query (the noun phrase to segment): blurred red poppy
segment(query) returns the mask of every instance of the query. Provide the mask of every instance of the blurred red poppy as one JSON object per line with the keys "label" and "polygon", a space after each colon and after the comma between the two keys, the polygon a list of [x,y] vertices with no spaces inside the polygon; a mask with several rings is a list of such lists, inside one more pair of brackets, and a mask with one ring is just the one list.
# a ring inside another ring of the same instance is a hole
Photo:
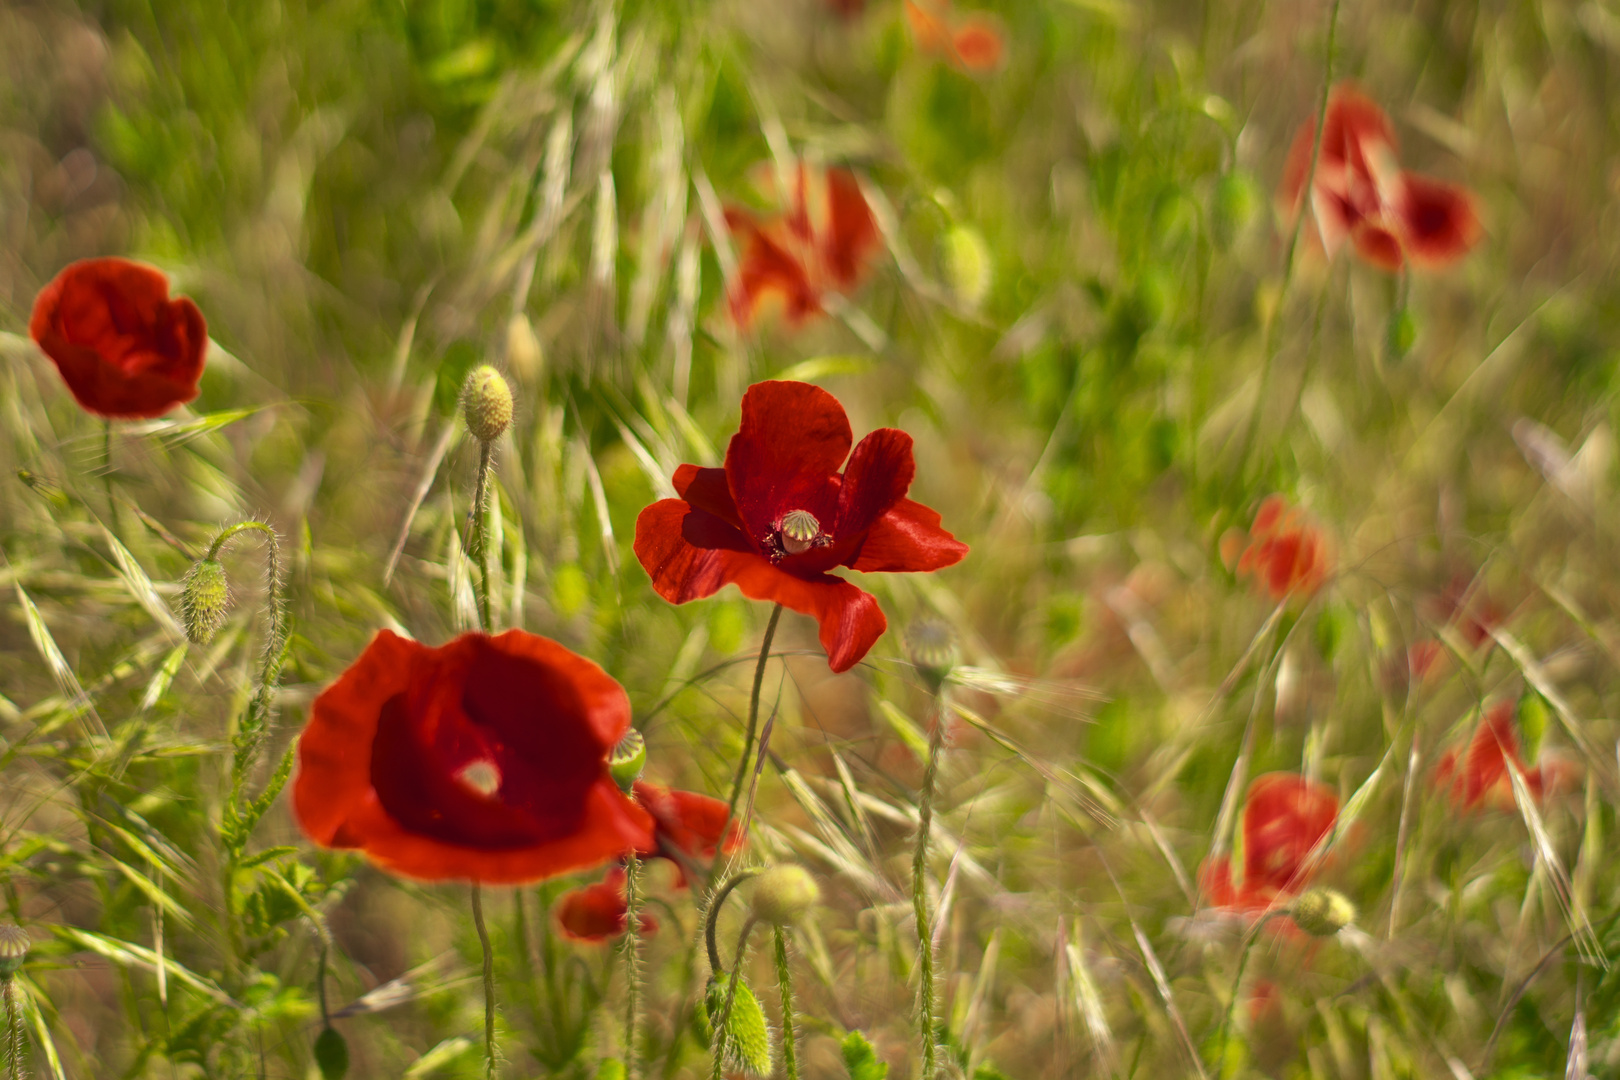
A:
{"label": "blurred red poppy", "polygon": [[969,549],[941,527],[938,513],[905,497],[915,473],[911,437],[898,429],[880,428],[865,437],[851,455],[852,433],[845,413],[833,395],[810,384],[774,381],[752,385],[743,398],[741,427],[729,444],[723,469],[681,465],[672,480],[680,498],[658,501],[638,517],[634,549],[661,597],[678,604],[711,595],[732,582],[748,597],[773,601],[817,619],[831,669],[841,673],[860,661],[887,626],[874,597],[828,571],[841,566],[864,572],[928,572],[959,562]]}
{"label": "blurred red poppy", "polygon": [[653,819],[619,790],[606,769],[608,753],[630,726],[630,705],[622,687],[596,665],[547,639],[517,629],[495,636],[469,632],[436,649],[382,630],[349,669],[315,699],[301,739],[293,809],[306,835],[326,847],[359,849],[388,871],[420,880],[458,879],[491,883],[524,883],[587,867],[653,844]]}
{"label": "blurred red poppy", "polygon": [[949,0],[905,0],[904,10],[920,52],[946,58],[956,66],[971,72],[982,73],[992,71],[1000,65],[1004,52],[1003,34],[986,15],[975,13],[958,18],[950,10]]}
{"label": "blurred red poppy", "polygon": [[[790,325],[796,326],[823,312],[822,297],[829,292],[847,292],[858,284],[880,240],[875,220],[854,175],[846,169],[812,170],[801,161],[786,199],[787,213],[763,223],[748,211],[728,206],[725,219],[740,248],[738,272],[729,304],[737,325],[747,329],[766,306],[780,302]],[[775,183],[765,185],[775,191]]]}
{"label": "blurred red poppy", "polygon": [[[1240,576],[1254,575],[1257,582],[1277,601],[1294,594],[1308,596],[1320,588],[1331,571],[1332,559],[1328,543],[1322,531],[1308,521],[1299,509],[1292,507],[1280,496],[1272,495],[1261,503],[1249,532],[1249,543],[1236,559],[1235,572]],[[1229,558],[1242,542],[1240,538],[1223,544]]]}
{"label": "blurred red poppy", "polygon": [[[1429,269],[1455,262],[1476,243],[1482,232],[1473,196],[1463,188],[1400,170],[1396,156],[1397,146],[1393,128],[1382,109],[1349,84],[1339,84],[1330,97],[1311,193],[1311,214],[1323,246],[1331,258],[1347,238],[1363,260],[1388,271],[1398,271],[1406,261]],[[1315,121],[1309,119],[1299,130],[1285,165],[1278,199],[1289,221],[1300,213],[1315,137]]]}
{"label": "blurred red poppy", "polygon": [[86,411],[108,418],[155,418],[196,397],[209,341],[205,321],[195,303],[186,297],[169,298],[168,278],[154,267],[119,258],[99,258],[75,262],[64,269],[37,295],[28,329],[32,338],[57,367],[74,398]]}
{"label": "blurred red poppy", "polygon": [[1289,899],[1307,886],[1314,868],[1306,864],[1312,849],[1331,831],[1337,819],[1338,799],[1333,790],[1290,773],[1269,773],[1256,778],[1249,789],[1242,820],[1242,882],[1234,885],[1232,860],[1206,866],[1202,874],[1204,889],[1215,906],[1253,914]]}
{"label": "blurred red poppy", "polygon": [[[626,892],[627,875],[623,866],[610,869],[602,881],[563,894],[556,903],[556,917],[565,935],[575,940],[596,943],[625,934],[628,922],[628,904]],[[643,936],[656,933],[658,924],[652,916],[643,911],[640,916],[640,931]]]}
{"label": "blurred red poppy", "polygon": [[1564,788],[1574,779],[1575,767],[1564,761],[1550,759],[1530,768],[1522,757],[1514,719],[1516,702],[1504,701],[1493,706],[1478,725],[1460,762],[1456,750],[1445,752],[1436,768],[1435,783],[1441,786],[1450,785],[1453,801],[1465,809],[1474,810],[1482,807],[1511,810],[1516,806],[1508,766],[1509,760],[1522,777],[1531,796],[1538,802],[1547,794]]}

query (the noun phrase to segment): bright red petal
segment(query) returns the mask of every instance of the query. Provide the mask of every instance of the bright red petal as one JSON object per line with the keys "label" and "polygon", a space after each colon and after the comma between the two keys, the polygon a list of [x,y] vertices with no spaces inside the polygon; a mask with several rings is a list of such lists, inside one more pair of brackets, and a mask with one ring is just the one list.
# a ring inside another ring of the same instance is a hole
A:
{"label": "bright red petal", "polygon": [[836,520],[837,538],[852,540],[872,527],[877,520],[904,498],[915,475],[912,437],[900,429],[882,428],[869,433],[855,448],[844,474],[839,494],[839,511]]}
{"label": "bright red petal", "polygon": [[707,512],[740,529],[743,525],[731,495],[725,471],[721,468],[705,468],[683,463],[675,472],[672,483],[679,497],[694,507]]}
{"label": "bright red petal", "polygon": [[726,218],[733,233],[742,237],[737,278],[731,298],[731,308],[734,320],[741,328],[748,328],[765,305],[774,297],[783,303],[789,323],[795,325],[823,311],[819,298],[804,263],[785,246],[769,236],[764,229],[737,211],[729,211]]}
{"label": "bright red petal", "polygon": [[807,383],[768,381],[752,385],[744,395],[740,428],[728,446],[725,467],[731,493],[752,541],[760,543],[777,528],[782,515],[798,509],[810,513],[827,529],[837,520],[838,492],[837,472],[850,451],[853,437],[845,412],[831,393]]}
{"label": "bright red petal", "polygon": [[970,549],[940,526],[941,516],[926,505],[907,499],[902,499],[874,523],[852,567],[860,572],[928,572],[958,563]]}
{"label": "bright red petal", "polygon": [[1337,818],[1338,800],[1334,790],[1292,774],[1272,773],[1258,777],[1250,787],[1243,817],[1245,889],[1268,889],[1289,893],[1303,886],[1304,861],[1314,846],[1331,830]]}
{"label": "bright red petal", "polygon": [[874,597],[846,581],[829,575],[821,575],[808,579],[780,571],[763,559],[757,559],[733,579],[744,594],[756,599],[776,601],[793,610],[817,618],[819,625],[819,640],[827,654],[830,668],[835,672],[844,672],[860,661],[886,629],[886,620]]}
{"label": "bright red petal", "polygon": [[713,515],[697,509],[683,501],[665,499],[645,508],[638,517],[634,550],[659,595],[675,605],[710,596],[732,580],[749,562],[769,563],[753,549],[739,531]]}
{"label": "bright red petal", "polygon": [[[687,885],[685,859],[711,859],[718,851],[722,832],[726,830],[729,809],[725,801],[697,793],[678,790],[639,780],[634,787],[635,798],[655,821],[656,844],[640,853],[648,857],[661,855],[670,858],[677,867],[677,888]],[[743,837],[739,822],[732,822],[724,850],[729,854],[741,845]]]}
{"label": "bright red petal", "polygon": [[964,67],[970,71],[981,73],[992,71],[1000,65],[1004,51],[1003,38],[998,29],[982,16],[969,16],[963,20],[954,37],[954,51]]}
{"label": "bright red petal", "polygon": [[1482,230],[1472,195],[1463,188],[1407,173],[1402,175],[1401,191],[1395,207],[1407,253],[1415,264],[1427,267],[1439,267],[1458,260],[1479,240]]}
{"label": "bright red petal", "polygon": [[828,217],[826,232],[820,244],[822,262],[832,283],[839,289],[847,290],[857,283],[864,272],[866,261],[878,246],[880,239],[875,219],[854,175],[846,169],[829,169],[826,174]]}
{"label": "bright red petal", "polygon": [[[627,874],[623,867],[616,866],[609,870],[602,881],[564,894],[557,902],[556,911],[558,923],[565,936],[577,941],[599,943],[626,933],[628,919],[628,905],[626,893]],[[658,922],[643,910],[639,917],[640,934],[646,936],[656,932]]]}
{"label": "bright red petal", "polygon": [[1350,235],[1358,255],[1365,261],[1378,268],[1392,273],[1398,271],[1403,264],[1403,250],[1399,239],[1386,229],[1363,221],[1351,229]]}

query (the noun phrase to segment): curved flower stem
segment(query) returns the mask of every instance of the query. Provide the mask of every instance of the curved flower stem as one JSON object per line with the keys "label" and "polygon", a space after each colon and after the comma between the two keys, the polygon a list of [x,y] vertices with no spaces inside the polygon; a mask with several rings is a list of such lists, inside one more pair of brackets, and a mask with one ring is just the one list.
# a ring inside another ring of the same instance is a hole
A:
{"label": "curved flower stem", "polygon": [[744,746],[728,804],[727,827],[735,815],[736,808],[748,771],[757,729],[759,705],[764,674],[772,643],[783,608],[782,603],[775,603],[764,634],[754,676]]}
{"label": "curved flower stem", "polygon": [[480,587],[477,594],[482,629],[487,633],[493,630],[490,601],[490,578],[487,527],[487,504],[489,496],[489,482],[493,460],[493,443],[482,442],[475,492],[471,512],[472,521],[468,552],[476,561],[480,574]]}
{"label": "curved flower stem", "polygon": [[626,857],[626,995],[625,1060],[626,1080],[638,1080],[640,1072],[637,1045],[640,1011],[641,971],[640,961],[641,901],[639,886],[640,861],[633,849]]}
{"label": "curved flower stem", "polygon": [[927,852],[931,829],[933,803],[939,760],[942,751],[948,710],[945,693],[936,693],[936,718],[930,737],[928,755],[919,798],[919,821],[912,867],[912,895],[918,945],[919,982],[918,1001],[918,1025],[922,1043],[922,1065],[919,1080],[933,1080],[937,1070],[937,1054],[934,1012],[934,956],[927,898]]}
{"label": "curved flower stem", "polygon": [[1241,991],[1242,979],[1253,944],[1261,928],[1272,919],[1288,914],[1283,908],[1266,912],[1247,932],[1240,945],[1240,957],[1227,1008],[1224,1012],[1214,1045],[1218,1056],[1215,1064],[1217,1080],[1224,1076],[1227,1057],[1226,1046],[1227,1033],[1232,1022],[1238,996]]}
{"label": "curved flower stem", "polygon": [[777,925],[774,929],[775,960],[777,977],[781,998],[784,1071],[788,1080],[799,1080],[795,1035],[795,1010],[791,971],[787,949],[786,933],[783,927]]}
{"label": "curved flower stem", "polygon": [[485,1076],[490,1079],[496,1075],[495,992],[493,954],[482,908],[481,885],[475,882],[471,887],[471,904],[474,922],[482,950],[482,970],[485,1005]]}
{"label": "curved flower stem", "polygon": [[739,983],[741,967],[748,938],[757,922],[751,914],[740,933],[724,1000],[718,1018],[711,1018],[712,1080],[722,1080],[724,1060],[729,1040],[729,1022]]}
{"label": "curved flower stem", "polygon": [[725,882],[714,892],[710,900],[705,920],[705,939],[712,972],[716,978],[723,972],[724,968],[718,952],[717,937],[717,924],[720,911],[729,894],[740,884],[762,872],[761,868],[755,867],[740,871]]}
{"label": "curved flower stem", "polygon": [[265,537],[267,552],[267,611],[270,621],[258,686],[249,708],[243,731],[239,735],[242,745],[238,747],[238,758],[233,777],[233,798],[239,796],[242,779],[267,725],[270,701],[279,678],[288,631],[283,599],[278,535],[273,527],[261,521],[251,518],[226,528],[217,535],[207,551],[205,560],[216,560],[226,544],[245,532],[257,532]]}

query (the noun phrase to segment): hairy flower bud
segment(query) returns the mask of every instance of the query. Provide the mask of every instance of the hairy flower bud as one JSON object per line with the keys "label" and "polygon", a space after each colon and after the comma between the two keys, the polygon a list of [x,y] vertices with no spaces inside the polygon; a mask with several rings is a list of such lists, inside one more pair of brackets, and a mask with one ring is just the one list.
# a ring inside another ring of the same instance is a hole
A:
{"label": "hairy flower bud", "polygon": [[1313,887],[1302,894],[1296,899],[1290,911],[1291,918],[1299,928],[1314,937],[1330,937],[1354,922],[1357,912],[1352,902],[1340,892],[1322,887]]}
{"label": "hairy flower bud", "polygon": [[31,946],[31,937],[26,930],[12,923],[0,924],[0,979],[10,979],[20,968]]}
{"label": "hairy flower bud", "polygon": [[[769,1077],[774,1070],[771,1031],[759,1002],[743,979],[739,977],[731,1009],[726,1021],[724,1032],[711,1034],[711,1038],[725,1038],[725,1057],[733,1068],[756,1077]],[[706,1007],[712,1026],[723,1012],[730,979],[729,975],[709,979],[706,997]]]}
{"label": "hairy flower bud", "polygon": [[182,620],[188,639],[197,645],[207,644],[223,624],[230,610],[231,597],[225,572],[221,562],[208,557],[195,563],[185,577],[181,600]]}
{"label": "hairy flower bud", "polygon": [[471,372],[463,388],[462,399],[463,416],[470,432],[483,443],[495,442],[511,423],[514,405],[511,389],[504,376],[491,365],[480,365]]}
{"label": "hairy flower bud", "polygon": [[905,646],[913,664],[929,688],[936,693],[958,661],[958,652],[954,632],[948,623],[932,616],[923,616],[913,621],[905,636]]}
{"label": "hairy flower bud", "polygon": [[345,1038],[335,1029],[327,1025],[322,1031],[315,1041],[313,1049],[316,1062],[323,1080],[342,1080],[349,1068],[349,1054]]}
{"label": "hairy flower bud", "polygon": [[798,923],[818,903],[820,896],[819,886],[810,873],[797,864],[784,864],[765,871],[755,879],[752,903],[753,914],[762,921],[775,926],[789,926]]}
{"label": "hairy flower bud", "polygon": [[623,792],[629,794],[642,773],[647,759],[646,743],[640,732],[632,728],[621,739],[611,752],[608,759],[609,773]]}

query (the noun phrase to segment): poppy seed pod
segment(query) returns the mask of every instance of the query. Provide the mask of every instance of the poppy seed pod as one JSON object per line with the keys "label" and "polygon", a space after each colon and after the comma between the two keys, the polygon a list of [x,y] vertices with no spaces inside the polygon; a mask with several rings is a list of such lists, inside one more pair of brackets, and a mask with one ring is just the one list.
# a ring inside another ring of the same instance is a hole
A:
{"label": "poppy seed pod", "polygon": [[929,615],[913,621],[905,636],[905,645],[912,663],[932,691],[937,692],[956,664],[959,656],[954,632],[948,623]]}
{"label": "poppy seed pod", "polygon": [[201,645],[208,643],[223,624],[230,610],[231,600],[227,578],[222,564],[217,559],[207,558],[195,563],[185,577],[181,600],[181,614],[186,635],[191,642]]}
{"label": "poppy seed pod", "polygon": [[323,1080],[343,1080],[348,1070],[350,1062],[346,1041],[342,1035],[332,1027],[326,1026],[314,1042],[313,1054]]}
{"label": "poppy seed pod", "polygon": [[1352,902],[1341,893],[1324,887],[1314,887],[1301,894],[1295,901],[1290,912],[1292,919],[1299,928],[1314,937],[1330,937],[1355,921],[1356,909]]}
{"label": "poppy seed pod", "polygon": [[629,795],[645,766],[647,758],[646,743],[640,732],[632,728],[623,736],[610,753],[608,760],[609,773],[622,791]]}
{"label": "poppy seed pod", "polygon": [[511,423],[514,405],[511,389],[504,376],[491,365],[481,365],[473,370],[464,385],[462,400],[463,415],[469,431],[484,444],[497,440]]}
{"label": "poppy seed pod", "polygon": [[20,968],[31,946],[31,938],[26,930],[12,923],[0,924],[0,979],[9,980]]}
{"label": "poppy seed pod", "polygon": [[819,887],[810,873],[797,864],[786,864],[771,868],[758,876],[755,881],[752,903],[753,914],[762,921],[781,928],[799,923],[819,901],[820,895]]}

